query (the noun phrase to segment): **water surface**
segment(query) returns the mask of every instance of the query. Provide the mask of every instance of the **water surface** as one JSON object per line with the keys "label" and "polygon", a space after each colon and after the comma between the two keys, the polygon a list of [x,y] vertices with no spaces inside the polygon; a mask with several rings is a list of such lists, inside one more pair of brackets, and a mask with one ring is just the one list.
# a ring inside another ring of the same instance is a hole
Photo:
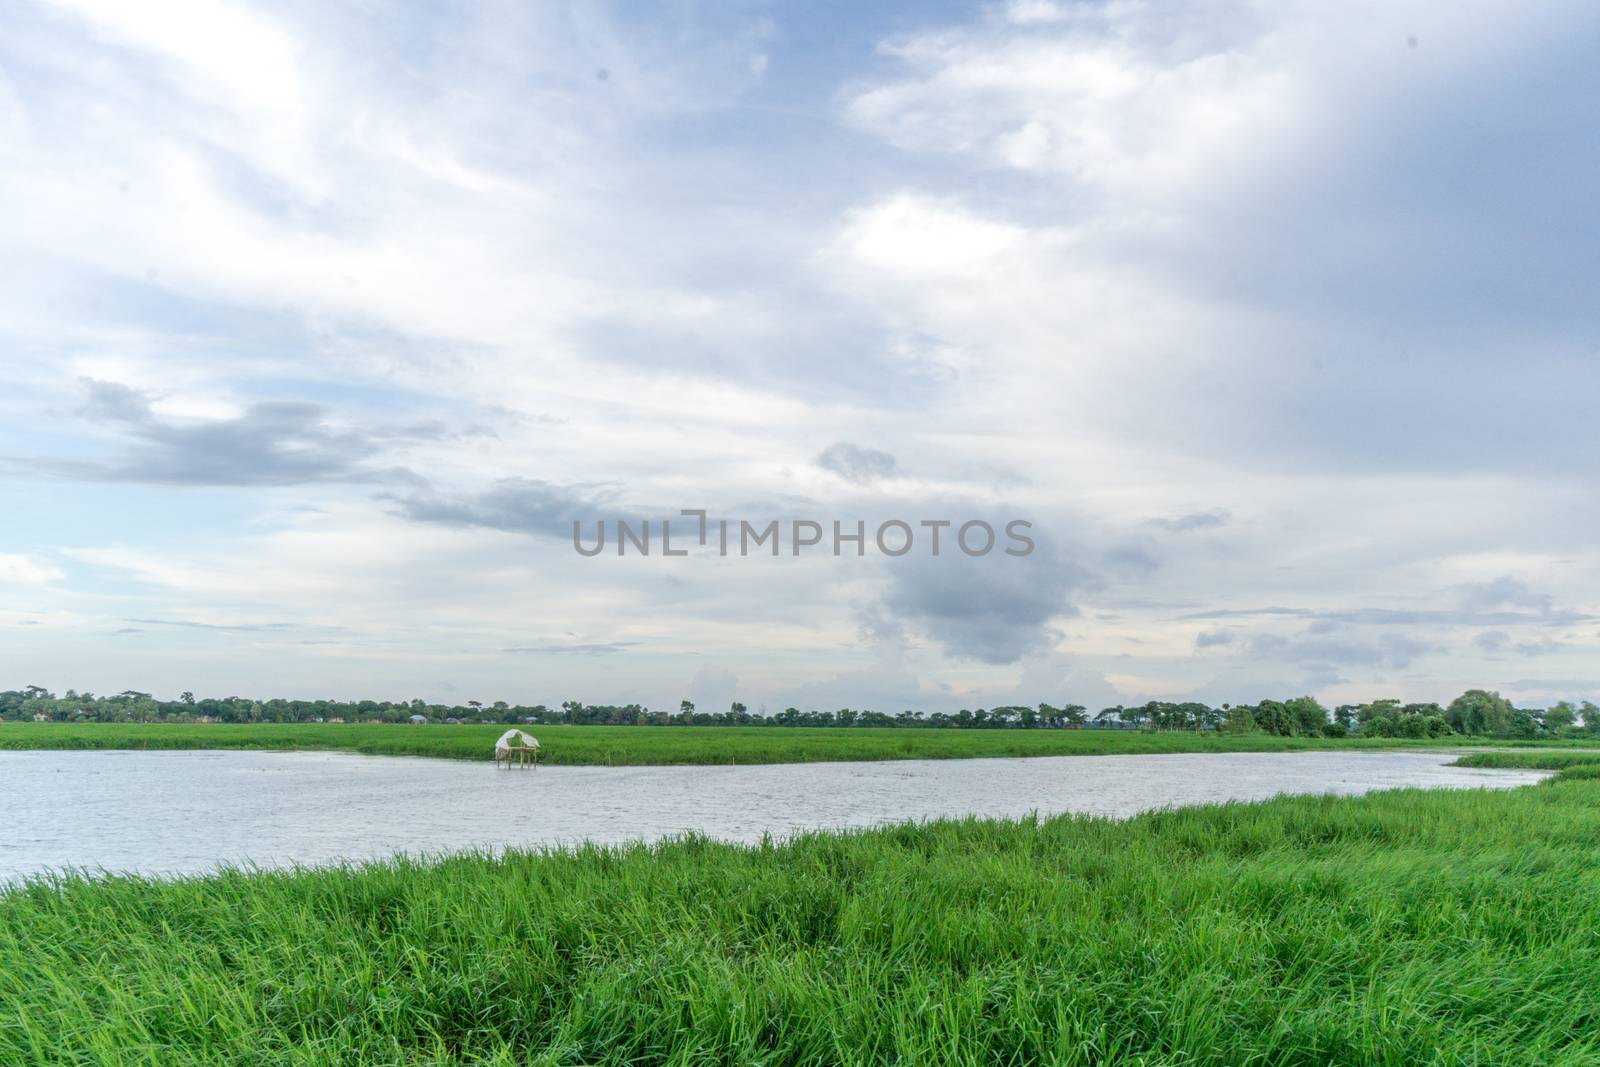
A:
{"label": "water surface", "polygon": [[1448,767],[1455,754],[1435,751],[1135,755],[688,767],[543,767],[521,771],[474,762],[320,752],[180,751],[0,751],[0,881],[66,868],[157,874],[198,873],[227,864],[283,866],[457,850],[651,839],[687,831],[746,842],[812,828],[853,827],[945,816],[1085,813],[1121,817],[1156,808],[1295,793],[1357,793],[1400,786],[1501,788],[1533,783],[1544,773]]}

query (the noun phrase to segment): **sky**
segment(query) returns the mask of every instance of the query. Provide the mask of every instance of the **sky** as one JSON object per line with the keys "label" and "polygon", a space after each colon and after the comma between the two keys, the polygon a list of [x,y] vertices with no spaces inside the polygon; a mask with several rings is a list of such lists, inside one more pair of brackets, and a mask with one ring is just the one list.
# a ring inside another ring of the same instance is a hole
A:
{"label": "sky", "polygon": [[[1522,704],[1600,697],[1600,524],[1594,396],[1600,395],[1598,7],[1582,3],[1049,2],[401,5],[61,0],[0,10],[0,688],[512,702],[945,710],[1001,704],[1286,698],[1447,700],[1468,687],[1496,688]],[[802,552],[575,553],[571,526],[677,518],[686,508],[737,521],[888,522],[1031,522],[1032,553]]]}

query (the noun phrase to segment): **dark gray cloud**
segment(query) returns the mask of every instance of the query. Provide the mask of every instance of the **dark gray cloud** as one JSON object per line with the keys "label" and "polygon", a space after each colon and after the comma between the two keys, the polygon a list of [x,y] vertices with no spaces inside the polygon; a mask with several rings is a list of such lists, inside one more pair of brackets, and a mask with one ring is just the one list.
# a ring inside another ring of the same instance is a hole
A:
{"label": "dark gray cloud", "polygon": [[897,465],[895,457],[887,452],[839,441],[829,446],[816,457],[814,462],[819,467],[857,484],[867,484],[895,476]]}
{"label": "dark gray cloud", "polygon": [[1011,557],[998,550],[983,557],[969,557],[957,552],[931,556],[909,556],[884,561],[891,581],[882,606],[889,615],[938,642],[950,654],[994,664],[1013,663],[1026,654],[1048,646],[1055,636],[1049,625],[1052,619],[1079,615],[1073,596],[1100,587],[1100,579],[1092,571],[1064,557],[1049,538],[1035,530],[1036,550],[1026,557]]}
{"label": "dark gray cloud", "polygon": [[454,432],[441,422],[359,428],[334,426],[327,408],[311,403],[279,401],[254,402],[238,417],[197,420],[164,419],[154,411],[148,396],[120,383],[83,378],[86,402],[80,413],[99,424],[116,428],[129,440],[123,456],[108,462],[45,458],[10,463],[32,472],[83,480],[197,486],[278,486],[325,482],[420,482],[416,475],[400,467],[382,468],[371,463],[396,440],[437,440]]}
{"label": "dark gray cloud", "polygon": [[1262,634],[1252,637],[1248,643],[1249,652],[1257,657],[1292,662],[1309,669],[1351,666],[1406,668],[1419,657],[1434,651],[1434,647],[1409,635],[1386,633],[1371,638],[1339,633],[1315,633],[1307,631],[1293,635]]}
{"label": "dark gray cloud", "polygon": [[1146,525],[1177,533],[1220,528],[1227,524],[1230,517],[1228,512],[1222,508],[1209,511],[1189,513],[1174,517],[1160,517],[1147,520]]}
{"label": "dark gray cloud", "polygon": [[1549,638],[1533,640],[1515,641],[1506,631],[1494,630],[1480,633],[1473,638],[1473,646],[1490,655],[1499,655],[1510,652],[1522,657],[1527,657],[1551,654],[1569,647],[1569,643]]}
{"label": "dark gray cloud", "polygon": [[602,488],[594,486],[562,486],[535,479],[511,478],[498,481],[482,492],[447,496],[425,488],[406,495],[385,494],[380,497],[390,502],[394,513],[415,521],[463,527],[480,527],[521,533],[540,534],[571,538],[574,521],[586,522],[600,518]]}

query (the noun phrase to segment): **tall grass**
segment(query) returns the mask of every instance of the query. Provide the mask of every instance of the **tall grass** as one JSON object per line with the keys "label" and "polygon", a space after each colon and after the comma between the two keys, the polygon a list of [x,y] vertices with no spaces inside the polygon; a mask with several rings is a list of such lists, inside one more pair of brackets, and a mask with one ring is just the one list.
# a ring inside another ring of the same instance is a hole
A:
{"label": "tall grass", "polygon": [[1302,797],[1149,814],[1132,820],[949,821],[738,847],[691,838],[655,846],[453,858],[290,873],[231,872],[173,883],[126,878],[34,882],[0,897],[0,1063],[153,1064],[1394,1064],[1600,1064],[1600,780],[1565,778],[1515,791],[1399,791],[1354,798]]}
{"label": "tall grass", "polygon": [[[630,726],[542,726],[530,728],[542,741],[544,763],[607,765],[769,763],[824,761],[1105,754],[1127,754],[1458,746],[1475,742],[1460,737],[1442,740],[1286,738],[1259,734],[1092,730],[976,730],[901,728],[659,727]],[[488,760],[503,726],[350,724],[107,724],[0,723],[0,749],[315,749]]]}

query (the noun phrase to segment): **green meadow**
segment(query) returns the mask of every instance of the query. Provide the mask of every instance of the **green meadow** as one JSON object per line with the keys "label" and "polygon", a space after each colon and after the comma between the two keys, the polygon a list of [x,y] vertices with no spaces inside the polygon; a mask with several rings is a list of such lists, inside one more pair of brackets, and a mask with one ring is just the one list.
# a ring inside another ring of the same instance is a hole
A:
{"label": "green meadow", "polygon": [[[576,765],[713,764],[987,757],[1419,747],[1455,747],[1492,742],[1457,735],[1435,740],[1319,738],[1189,731],[1111,730],[965,730],[953,729],[598,726],[546,725],[526,728],[542,742],[541,762]],[[379,755],[404,755],[487,760],[504,725],[0,723],[0,749],[221,749],[338,750]],[[1582,740],[1539,744],[1581,745]]]}
{"label": "green meadow", "polygon": [[1080,817],[936,822],[738,847],[690,837],[658,845],[406,861],[282,873],[235,871],[174,882],[119,878],[35,881],[0,895],[0,1063],[142,1064],[1174,1064],[1600,1064],[1600,763],[1591,754],[1539,752],[1475,754],[1477,763],[1565,765],[1555,779],[1512,791],[1395,791],[1356,798],[1300,797],[1161,812],[1119,822]]}

